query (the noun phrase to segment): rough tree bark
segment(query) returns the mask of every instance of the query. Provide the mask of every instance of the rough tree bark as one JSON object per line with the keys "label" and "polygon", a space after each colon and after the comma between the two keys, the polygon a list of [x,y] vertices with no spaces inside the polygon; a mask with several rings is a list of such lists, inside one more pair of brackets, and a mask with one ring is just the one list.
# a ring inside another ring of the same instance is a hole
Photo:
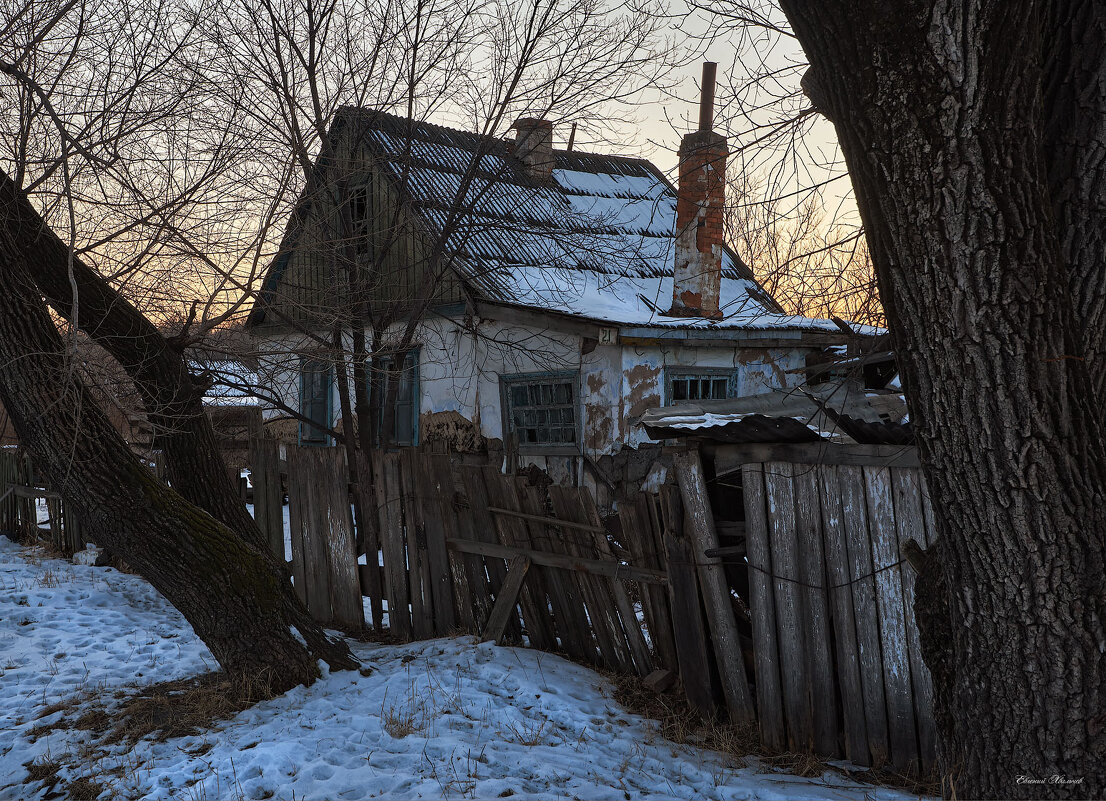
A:
{"label": "rough tree bark", "polygon": [[941,534],[919,582],[918,614],[926,660],[933,672],[944,790],[961,798],[1102,797],[1106,792],[1106,475],[1102,402],[1102,313],[1106,288],[1103,266],[1101,129],[1105,118],[1101,10],[1082,2],[780,0],[812,65],[803,87],[834,124],[851,174],[902,370]]}
{"label": "rough tree bark", "polygon": [[0,170],[0,208],[4,209],[5,236],[31,267],[37,285],[54,311],[67,320],[72,312],[73,284],[77,289],[79,327],[109,352],[129,374],[141,396],[158,446],[164,450],[169,481],[181,495],[239,533],[243,538],[264,548],[266,541],[231,483],[201,400],[207,387],[188,371],[183,344],[170,341],[136,308],[116,291],[92,268],[76,257],[70,260],[69,249],[46,224],[15,183]]}
{"label": "rough tree bark", "polygon": [[67,364],[64,344],[48,315],[23,243],[13,237],[23,230],[19,225],[0,225],[0,399],[11,416],[20,439],[51,483],[96,531],[99,543],[118,553],[182,613],[228,673],[255,677],[263,673],[277,692],[316,678],[318,658],[338,669],[357,666],[343,641],[331,641],[296,599],[275,560],[267,552],[245,541],[239,534],[152,477],[131,452]]}

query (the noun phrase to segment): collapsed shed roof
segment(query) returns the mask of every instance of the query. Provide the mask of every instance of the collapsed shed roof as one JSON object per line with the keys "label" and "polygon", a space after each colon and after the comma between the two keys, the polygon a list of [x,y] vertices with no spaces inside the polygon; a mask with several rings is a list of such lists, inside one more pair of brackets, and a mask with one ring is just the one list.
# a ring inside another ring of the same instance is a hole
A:
{"label": "collapsed shed roof", "polygon": [[783,390],[725,400],[706,400],[648,410],[639,421],[652,439],[695,437],[723,443],[796,443],[822,441],[849,443],[909,445],[914,441],[904,396],[900,393],[864,389],[856,382],[846,381],[821,384],[814,387]]}

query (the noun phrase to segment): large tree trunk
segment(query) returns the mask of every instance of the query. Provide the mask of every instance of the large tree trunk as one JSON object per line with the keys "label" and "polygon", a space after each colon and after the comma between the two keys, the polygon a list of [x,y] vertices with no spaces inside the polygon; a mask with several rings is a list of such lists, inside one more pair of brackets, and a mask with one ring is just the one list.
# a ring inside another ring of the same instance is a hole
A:
{"label": "large tree trunk", "polygon": [[248,540],[265,548],[266,540],[247,511],[229,477],[202,402],[206,387],[190,374],[181,346],[167,340],[147,318],[78,257],[70,258],[69,249],[46,224],[14,182],[0,170],[0,208],[4,209],[5,238],[26,262],[46,300],[57,313],[68,320],[73,310],[73,286],[77,291],[76,324],[109,352],[129,374],[142,398],[158,446],[164,450],[169,481],[181,495],[239,533]]}
{"label": "large tree trunk", "polygon": [[338,669],[356,666],[343,641],[331,641],[306,613],[272,556],[241,538],[236,532],[152,477],[128,448],[70,368],[63,343],[42,302],[40,289],[33,280],[23,245],[10,236],[19,227],[0,226],[0,398],[13,419],[19,438],[52,484],[96,532],[97,542],[115,551],[179,609],[225,670],[237,675],[265,675],[278,692],[316,678],[318,658]]}
{"label": "large tree trunk", "polygon": [[[1033,2],[869,2],[781,0],[813,67],[805,85],[815,104],[834,121],[854,185],[895,342],[941,535],[919,585],[919,617],[926,660],[934,673],[940,755],[947,790],[962,798],[1101,797],[1106,791],[1106,571],[1106,512],[1103,414],[1088,370],[1092,359],[1101,379],[1099,331],[1084,337],[1084,322],[1097,320],[1104,290],[1102,270],[1071,262],[1088,247],[1101,259],[1101,218],[1077,220],[1097,232],[1094,238],[1067,237],[1072,222],[1057,215],[1049,189],[1066,182],[1059,173],[1089,162],[1080,156],[1045,157],[1052,111],[1042,99],[1045,13]],[[1099,124],[1106,105],[1097,84],[1077,96]],[[1089,296],[1073,297],[1072,287],[1081,285]],[[1094,195],[1084,186],[1072,194]]]}

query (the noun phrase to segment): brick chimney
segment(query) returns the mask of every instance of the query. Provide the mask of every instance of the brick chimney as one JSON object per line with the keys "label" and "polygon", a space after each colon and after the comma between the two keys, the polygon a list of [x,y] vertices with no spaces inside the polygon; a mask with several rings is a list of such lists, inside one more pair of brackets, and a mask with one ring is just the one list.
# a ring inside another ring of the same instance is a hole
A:
{"label": "brick chimney", "polygon": [[518,118],[512,127],[515,131],[514,154],[525,164],[528,174],[535,180],[543,183],[551,180],[554,163],[552,147],[553,123],[544,119],[532,118]]}
{"label": "brick chimney", "polygon": [[673,298],[670,316],[722,318],[719,303],[723,240],[723,211],[726,185],[725,170],[728,153],[727,139],[712,130],[716,64],[706,61],[703,68],[702,93],[698,130],[683,137],[678,153],[679,160]]}

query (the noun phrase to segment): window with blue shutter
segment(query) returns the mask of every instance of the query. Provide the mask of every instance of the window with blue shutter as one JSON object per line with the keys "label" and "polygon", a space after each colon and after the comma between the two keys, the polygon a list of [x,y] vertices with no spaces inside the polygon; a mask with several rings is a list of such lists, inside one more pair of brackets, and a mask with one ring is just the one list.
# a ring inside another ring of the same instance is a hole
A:
{"label": "window with blue shutter", "polygon": [[304,419],[300,421],[299,430],[300,445],[317,446],[326,446],[330,444],[329,430],[332,424],[332,403],[331,399],[333,379],[330,363],[320,359],[302,358],[300,366],[300,412]]}
{"label": "window with blue shutter", "polygon": [[[395,429],[389,445],[418,445],[418,427],[420,408],[419,369],[419,352],[417,348],[409,351],[403,356],[402,369],[399,376],[395,404]],[[395,363],[394,357],[381,357],[379,364],[386,370],[392,370]],[[381,408],[379,425],[383,425],[383,410]],[[382,380],[380,389],[384,391]]]}

